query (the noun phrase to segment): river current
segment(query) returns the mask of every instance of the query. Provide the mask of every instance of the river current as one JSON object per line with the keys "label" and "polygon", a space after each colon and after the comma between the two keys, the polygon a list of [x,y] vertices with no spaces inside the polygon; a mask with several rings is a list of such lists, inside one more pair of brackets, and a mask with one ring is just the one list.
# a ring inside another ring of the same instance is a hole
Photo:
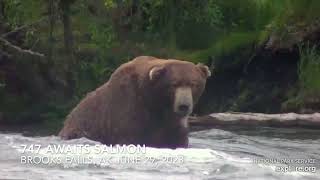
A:
{"label": "river current", "polygon": [[[130,147],[137,152],[129,151],[128,147],[123,151],[111,151],[113,147],[106,147],[97,142],[83,138],[65,141],[56,136],[27,136],[17,133],[0,133],[0,179],[52,179],[56,180],[61,179],[91,180],[98,179],[179,179],[183,180],[194,179],[211,179],[230,180],[239,179],[248,180],[253,179],[257,180],[262,179],[270,180],[275,179],[292,180],[299,179],[320,179],[320,134],[318,130],[273,128],[239,129],[232,128],[227,129],[213,129],[189,133],[190,149],[164,149],[137,147]],[[53,151],[58,147],[63,147],[63,151]]]}

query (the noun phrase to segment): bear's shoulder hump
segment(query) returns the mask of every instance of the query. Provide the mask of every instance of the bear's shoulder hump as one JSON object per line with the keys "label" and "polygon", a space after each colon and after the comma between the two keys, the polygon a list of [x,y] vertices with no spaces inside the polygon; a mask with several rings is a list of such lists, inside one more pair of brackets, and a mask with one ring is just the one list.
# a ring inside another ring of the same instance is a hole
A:
{"label": "bear's shoulder hump", "polygon": [[158,58],[151,56],[139,56],[135,58],[131,61],[137,62],[138,61],[150,61],[158,59]]}

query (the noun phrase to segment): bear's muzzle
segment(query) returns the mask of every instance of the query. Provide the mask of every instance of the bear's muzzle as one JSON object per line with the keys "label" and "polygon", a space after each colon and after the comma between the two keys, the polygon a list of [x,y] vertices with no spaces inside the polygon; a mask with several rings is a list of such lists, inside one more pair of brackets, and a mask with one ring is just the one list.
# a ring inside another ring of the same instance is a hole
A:
{"label": "bear's muzzle", "polygon": [[175,90],[174,103],[174,112],[183,117],[190,115],[193,109],[193,103],[192,92],[191,88],[187,87],[180,87]]}

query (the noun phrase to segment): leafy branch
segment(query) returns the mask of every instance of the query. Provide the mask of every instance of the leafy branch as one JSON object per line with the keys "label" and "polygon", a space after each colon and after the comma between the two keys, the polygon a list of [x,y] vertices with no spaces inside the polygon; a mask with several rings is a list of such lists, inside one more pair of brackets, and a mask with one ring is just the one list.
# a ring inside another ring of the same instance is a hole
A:
{"label": "leafy branch", "polygon": [[[22,48],[18,46],[13,44],[4,38],[6,37],[13,34],[18,32],[35,25],[40,23],[46,20],[46,18],[44,17],[37,21],[33,22],[32,23],[21,26],[11,31],[5,33],[1,35],[0,39],[0,43],[7,47],[8,47],[12,50],[19,53],[26,54],[34,56],[37,56],[41,58],[45,57],[45,55],[41,53],[32,51],[33,50],[27,50]],[[7,54],[6,52],[5,54]]]}
{"label": "leafy branch", "polygon": [[1,37],[0,38],[0,43],[4,44],[3,45],[8,47],[14,51],[19,53],[26,54],[34,56],[37,56],[41,58],[44,58],[45,56],[44,54],[36,52],[29,50],[22,49],[22,48],[11,43],[5,39]]}

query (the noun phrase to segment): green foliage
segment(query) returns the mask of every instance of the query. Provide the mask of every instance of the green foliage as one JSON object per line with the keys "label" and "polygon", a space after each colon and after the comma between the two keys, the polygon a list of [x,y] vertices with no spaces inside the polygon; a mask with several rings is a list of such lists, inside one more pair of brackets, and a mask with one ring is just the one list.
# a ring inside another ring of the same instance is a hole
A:
{"label": "green foliage", "polygon": [[105,0],[105,5],[108,9],[113,8],[117,5],[116,4],[114,0]]}
{"label": "green foliage", "polygon": [[[23,116],[38,114],[48,124],[62,121],[69,110],[87,93],[108,80],[113,71],[121,64],[138,55],[152,55],[162,57],[171,57],[184,59],[196,62],[222,64],[227,66],[221,66],[223,71],[229,66],[238,67],[248,64],[257,47],[265,43],[271,33],[278,33],[282,41],[286,41],[288,33],[295,28],[303,28],[312,23],[320,16],[320,0],[314,0],[208,0],[203,1],[185,0],[96,0],[92,1],[82,0],[63,1],[71,4],[70,14],[74,45],[74,63],[65,52],[64,41],[64,30],[62,20],[62,9],[58,5],[60,1],[55,1],[53,36],[52,44],[49,44],[48,37],[50,33],[49,22],[45,22],[38,26],[30,26],[22,32],[23,36],[17,39],[16,45],[47,54],[52,46],[53,55],[52,62],[37,62],[33,58],[24,59],[24,62],[31,59],[28,67],[21,61],[16,61],[18,79],[27,84],[22,94],[7,93],[16,82],[9,82],[0,73],[0,97],[6,99],[0,104],[12,117],[21,112],[17,119]],[[12,29],[28,24],[48,16],[48,1],[36,0],[4,0],[6,21]],[[319,51],[314,47],[300,47],[301,59],[299,65],[299,82],[301,94],[316,94],[320,91],[319,72]],[[68,86],[67,81],[69,73],[74,74],[75,89],[73,96],[61,102],[52,101],[45,98],[36,106],[31,106],[33,94],[29,92],[49,91],[62,99],[61,86]],[[254,105],[247,102],[256,91],[247,88],[243,88],[233,107],[235,110],[245,106],[250,107]],[[35,76],[41,76],[39,81],[35,81],[31,84]],[[25,75],[34,73],[33,77]],[[29,70],[24,72],[24,68]]]}
{"label": "green foliage", "polygon": [[38,10],[42,9],[44,3],[38,0],[37,1],[31,0],[4,0],[5,5],[5,10],[7,18],[7,19],[12,27],[16,27],[36,20],[40,17],[42,12]]}
{"label": "green foliage", "polygon": [[196,62],[208,63],[209,57],[213,56],[217,59],[225,55],[231,54],[238,51],[242,48],[245,47],[252,45],[258,41],[259,35],[257,32],[235,32],[221,38],[220,40],[217,40],[215,44],[207,49],[192,53],[189,55],[187,55],[187,59],[191,59]]}
{"label": "green foliage", "polygon": [[238,30],[243,31],[247,30],[251,31],[255,31],[259,30],[264,29],[266,25],[270,23],[270,22],[276,14],[277,9],[274,5],[274,2],[279,2],[276,0],[270,0],[266,1],[262,0],[241,0],[243,1],[231,0],[226,1],[222,0],[215,1],[220,8],[223,13],[223,17],[222,22],[224,22],[223,26],[225,30],[230,31]]}
{"label": "green foliage", "polygon": [[[151,38],[156,38],[158,42],[174,50],[177,44],[179,43],[177,37],[180,32],[187,30],[191,25],[196,26],[200,24],[205,24],[209,27],[216,28],[221,22],[223,15],[214,0],[202,1],[181,0],[177,1],[165,0],[147,0],[135,1],[129,0],[119,1],[105,0],[105,3],[108,10],[118,14],[120,14],[120,21],[114,22],[120,26],[125,26],[130,25],[133,31],[141,31],[145,34],[151,34]],[[197,33],[201,32],[200,28]]]}
{"label": "green foliage", "polygon": [[102,52],[110,48],[115,39],[115,35],[113,31],[112,26],[106,25],[102,25],[92,24],[89,29],[91,34],[91,41],[99,48],[100,48]]}
{"label": "green foliage", "polygon": [[297,28],[301,29],[302,28],[309,25],[319,18],[320,16],[320,11],[318,10],[320,6],[320,1],[316,0],[309,0],[305,1],[299,0],[285,0],[281,1],[269,1],[271,2],[271,6],[276,10],[277,10],[276,15],[272,22],[270,27],[277,33],[278,33],[280,37],[284,37],[284,40],[286,40],[285,38],[289,32],[293,31]]}
{"label": "green foliage", "polygon": [[282,18],[284,18],[287,20],[287,24],[294,23],[299,23],[302,21],[308,23],[318,18],[320,14],[319,10],[320,2],[317,0],[309,0],[305,1],[297,0],[286,0],[285,3],[286,11],[283,11]]}
{"label": "green foliage", "polygon": [[[168,0],[145,0],[141,2],[141,9],[145,12],[148,17],[148,29],[153,30],[160,30],[157,28],[169,26],[171,20],[175,21],[176,26],[183,26],[185,22],[191,21],[207,23],[212,26],[219,24],[222,18],[222,14],[219,8],[213,0],[203,1],[202,2],[196,1],[186,0],[182,0],[175,2]],[[174,7],[174,12],[171,12]],[[175,15],[174,17],[170,15]]]}
{"label": "green foliage", "polygon": [[318,49],[314,46],[307,45],[305,46],[301,46],[299,47],[300,53],[300,59],[298,67],[298,71],[300,88],[302,94],[305,95],[318,95],[319,97],[320,87],[320,53]]}
{"label": "green foliage", "polygon": [[42,123],[42,124],[47,131],[51,131],[48,133],[52,134],[53,133],[57,134],[62,126],[63,126],[63,121],[68,114],[70,110],[74,107],[79,100],[80,99],[73,98],[72,100],[67,103],[61,103],[53,101],[48,102],[45,106],[46,111],[42,112],[40,115],[40,117],[44,120]]}
{"label": "green foliage", "polygon": [[[297,87],[293,87],[289,90],[287,95],[288,99],[282,105],[282,109],[288,111],[301,111],[301,109],[308,109],[308,108],[312,109],[312,106],[315,106],[320,103],[320,78],[319,80],[320,74],[320,54],[319,50],[316,45],[311,45],[309,43],[305,44],[300,44],[299,47],[300,58],[298,64],[298,69],[297,73],[298,75],[298,80]],[[311,103],[311,108],[310,106]]]}

